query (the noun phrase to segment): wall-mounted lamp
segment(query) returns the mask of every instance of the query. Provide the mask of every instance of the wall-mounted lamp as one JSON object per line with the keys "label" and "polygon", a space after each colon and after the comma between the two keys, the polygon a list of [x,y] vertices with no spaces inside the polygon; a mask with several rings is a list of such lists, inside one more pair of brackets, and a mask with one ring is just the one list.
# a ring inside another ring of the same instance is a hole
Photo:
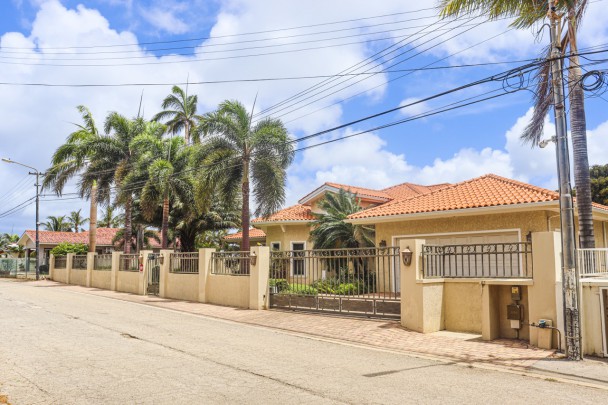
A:
{"label": "wall-mounted lamp", "polygon": [[558,139],[554,136],[548,139],[543,140],[538,143],[538,145],[540,148],[544,148],[547,147],[550,142],[554,142],[554,144],[557,140]]}
{"label": "wall-mounted lamp", "polygon": [[401,254],[403,263],[406,266],[410,266],[412,262],[412,259],[413,253],[409,248],[409,246],[402,250]]}
{"label": "wall-mounted lamp", "polygon": [[381,240],[379,244],[379,247],[383,248],[387,247],[387,243],[386,240]]}
{"label": "wall-mounted lamp", "polygon": [[159,264],[162,265],[164,264],[164,255],[161,254],[158,259],[159,260]]}
{"label": "wall-mounted lamp", "polygon": [[250,264],[253,266],[255,266],[257,262],[257,256],[254,251],[250,255]]}

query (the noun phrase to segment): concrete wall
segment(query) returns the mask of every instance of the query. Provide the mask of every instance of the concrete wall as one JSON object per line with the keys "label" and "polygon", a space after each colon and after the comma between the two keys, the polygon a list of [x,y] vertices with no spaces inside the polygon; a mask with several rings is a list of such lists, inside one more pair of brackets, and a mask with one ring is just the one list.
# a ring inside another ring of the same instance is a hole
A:
{"label": "concrete wall", "polygon": [[444,287],[444,318],[445,329],[451,331],[477,333],[481,334],[482,330],[481,324],[482,320],[482,285],[478,282],[450,282],[446,280]]}
{"label": "concrete wall", "polygon": [[278,225],[274,226],[270,226],[265,229],[267,246],[271,246],[272,242],[281,242],[281,250],[291,250],[291,242],[295,241],[298,242],[306,242],[306,249],[312,249],[313,247],[312,242],[309,240],[310,236],[310,225],[287,225],[281,226]]}
{"label": "concrete wall", "polygon": [[63,283],[67,283],[68,278],[67,277],[67,269],[65,269],[55,268],[53,272],[52,279],[52,280]]}
{"label": "concrete wall", "polygon": [[103,289],[111,289],[111,277],[112,271],[107,271],[93,270],[91,276],[91,287]]}
{"label": "concrete wall", "polygon": [[250,291],[250,276],[241,276],[219,275],[209,274],[207,278],[206,287],[206,303],[243,308],[249,308],[250,299],[249,295]]}
{"label": "concrete wall", "polygon": [[142,284],[142,277],[140,272],[118,271],[117,274],[116,287],[116,291],[126,292],[136,294],[143,294],[143,291],[141,290]]}
{"label": "concrete wall", "polygon": [[581,283],[581,287],[582,293],[581,298],[582,322],[583,346],[583,353],[586,355],[593,355],[603,357],[607,357],[607,352],[606,343],[604,339],[602,320],[602,309],[601,288],[608,288],[608,279],[584,279]]}
{"label": "concrete wall", "polygon": [[86,281],[87,271],[86,269],[71,269],[70,276],[70,284],[85,286],[87,285]]}
{"label": "concrete wall", "polygon": [[190,301],[198,301],[199,295],[199,274],[168,273],[166,278],[167,284],[165,290],[165,297],[168,298]]}

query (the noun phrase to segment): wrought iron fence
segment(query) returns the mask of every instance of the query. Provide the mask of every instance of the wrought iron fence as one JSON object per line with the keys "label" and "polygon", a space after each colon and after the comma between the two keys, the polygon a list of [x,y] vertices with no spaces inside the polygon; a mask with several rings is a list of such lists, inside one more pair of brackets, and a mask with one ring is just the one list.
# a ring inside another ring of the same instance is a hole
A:
{"label": "wrought iron fence", "polygon": [[521,242],[507,243],[471,244],[457,245],[423,245],[423,277],[428,278],[532,278],[533,273],[532,262],[532,248],[531,243]]}
{"label": "wrought iron fence", "polygon": [[67,256],[56,256],[55,259],[55,268],[61,269],[65,269],[67,266]]}
{"label": "wrought iron fence", "polygon": [[594,249],[578,249],[577,254],[580,277],[589,277],[608,276],[608,248],[596,248]]}
{"label": "wrought iron fence", "polygon": [[87,255],[74,255],[73,258],[72,265],[72,269],[79,270],[86,270],[87,268]]}
{"label": "wrought iron fence", "polygon": [[129,271],[133,272],[135,271],[139,271],[139,254],[121,254],[119,261],[119,271]]}
{"label": "wrought iron fence", "polygon": [[246,251],[234,251],[230,252],[214,252],[212,255],[212,264],[211,274],[224,275],[246,276],[250,274],[250,252]]}
{"label": "wrought iron fence", "polygon": [[170,253],[170,272],[173,273],[190,274],[194,274],[199,272],[199,256],[197,252],[191,253]]}
{"label": "wrought iron fence", "polygon": [[112,267],[112,254],[103,254],[99,255],[95,255],[93,268],[94,270],[105,271],[111,271]]}

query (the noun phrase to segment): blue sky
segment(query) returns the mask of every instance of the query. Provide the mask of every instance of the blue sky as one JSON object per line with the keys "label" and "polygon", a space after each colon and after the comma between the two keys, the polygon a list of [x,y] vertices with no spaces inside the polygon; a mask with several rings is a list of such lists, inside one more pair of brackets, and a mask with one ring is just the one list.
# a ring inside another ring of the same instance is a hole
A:
{"label": "blue sky", "polygon": [[[361,0],[312,1],[295,3],[276,0],[146,0],[0,0],[0,78],[11,83],[96,84],[123,83],[162,83],[330,75],[340,72],[390,46],[408,45],[354,72],[373,71],[377,75],[333,79],[335,87],[306,100],[296,98],[295,112],[274,110],[271,114],[284,120],[294,137],[303,136],[439,93],[515,67],[522,63],[499,63],[536,58],[548,41],[547,34],[535,40],[535,30],[509,30],[509,20],[482,24],[482,19],[437,21],[434,0],[423,0],[413,3],[393,0],[371,3]],[[436,115],[302,152],[289,170],[288,205],[326,180],[376,188],[407,181],[426,184],[460,181],[491,172],[546,187],[555,188],[554,149],[532,149],[517,140],[529,117],[532,93],[523,91],[450,112]],[[0,154],[44,170],[49,164],[51,155],[79,121],[76,105],[89,105],[100,126],[110,110],[134,116],[143,90],[143,111],[148,118],[157,112],[171,85],[89,88],[2,86],[0,109],[4,126],[0,130]],[[223,99],[237,98],[250,107],[258,93],[258,112],[318,83],[322,78],[265,82],[191,85],[188,91],[198,93],[200,113],[211,110]],[[502,87],[498,82],[471,88],[312,139],[300,147],[339,137],[415,115]],[[606,163],[608,127],[607,96],[587,99],[591,163]],[[0,164],[0,212],[4,212],[34,195],[24,171],[13,165]],[[592,2],[579,39],[581,48],[608,44],[608,29],[600,9],[606,0]],[[0,220],[0,232],[32,228],[34,209],[32,204]],[[87,204],[77,200],[43,202],[40,216],[60,215]],[[446,69],[405,72],[382,73],[383,69],[416,69],[429,65]],[[46,66],[50,64],[103,64],[107,66]],[[460,67],[455,66],[490,62],[488,66]],[[547,136],[551,135],[552,125],[546,127]],[[242,57],[263,52],[268,55]]]}

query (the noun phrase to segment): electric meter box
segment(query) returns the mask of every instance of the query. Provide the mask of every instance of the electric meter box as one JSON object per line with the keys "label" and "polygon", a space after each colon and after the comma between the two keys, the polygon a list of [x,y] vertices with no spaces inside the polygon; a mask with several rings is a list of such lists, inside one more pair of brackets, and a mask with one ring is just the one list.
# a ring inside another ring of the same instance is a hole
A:
{"label": "electric meter box", "polygon": [[514,301],[520,301],[521,299],[521,287],[519,286],[511,286],[511,299]]}
{"label": "electric meter box", "polygon": [[516,304],[509,304],[511,305],[507,305],[507,319],[510,320],[515,320],[520,321],[521,319],[521,306]]}

